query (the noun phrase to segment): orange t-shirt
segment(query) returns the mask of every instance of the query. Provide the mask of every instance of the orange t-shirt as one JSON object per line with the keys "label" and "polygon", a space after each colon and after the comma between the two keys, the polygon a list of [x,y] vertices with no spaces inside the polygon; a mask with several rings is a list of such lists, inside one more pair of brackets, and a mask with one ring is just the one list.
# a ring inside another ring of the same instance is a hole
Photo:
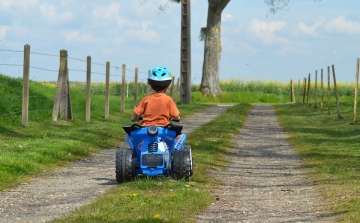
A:
{"label": "orange t-shirt", "polygon": [[140,101],[138,105],[134,108],[134,112],[139,116],[143,115],[143,119],[141,125],[144,126],[148,126],[152,125],[159,126],[165,126],[170,123],[169,117],[178,117],[180,113],[175,103],[172,98],[164,93],[154,93],[149,96],[147,96]]}

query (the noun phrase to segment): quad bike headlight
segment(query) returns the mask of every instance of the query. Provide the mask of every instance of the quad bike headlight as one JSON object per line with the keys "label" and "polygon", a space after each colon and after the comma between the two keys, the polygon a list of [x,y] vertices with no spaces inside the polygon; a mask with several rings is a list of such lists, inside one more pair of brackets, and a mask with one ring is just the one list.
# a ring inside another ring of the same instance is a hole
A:
{"label": "quad bike headlight", "polygon": [[147,134],[150,136],[156,136],[158,133],[158,128],[155,126],[149,126],[147,130]]}

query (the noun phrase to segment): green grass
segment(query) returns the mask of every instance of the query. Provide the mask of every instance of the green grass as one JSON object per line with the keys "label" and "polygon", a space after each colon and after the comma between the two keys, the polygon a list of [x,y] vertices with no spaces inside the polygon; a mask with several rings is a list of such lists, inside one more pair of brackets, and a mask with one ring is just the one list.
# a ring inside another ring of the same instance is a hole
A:
{"label": "green grass", "polygon": [[[360,222],[360,184],[359,180],[360,164],[360,133],[359,122],[353,123],[353,98],[351,94],[352,88],[349,84],[341,86],[340,109],[342,119],[338,119],[333,94],[331,100],[331,114],[327,115],[327,102],[325,102],[323,111],[305,104],[284,104],[289,101],[288,86],[274,82],[265,83],[253,81],[247,84],[242,83],[238,86],[235,82],[221,83],[225,93],[218,97],[202,97],[200,92],[192,92],[192,105],[178,105],[182,118],[215,103],[226,103],[239,104],[231,108],[214,121],[190,134],[187,141],[193,149],[195,172],[191,182],[175,181],[169,178],[140,178],[132,182],[121,184],[104,196],[97,198],[95,202],[57,221],[58,222],[149,222],[194,222],[194,214],[205,209],[213,199],[210,189],[219,183],[206,174],[208,169],[221,169],[223,164],[228,162],[221,157],[231,145],[230,137],[242,126],[246,113],[251,107],[248,103],[272,103],[276,109],[281,124],[291,136],[290,141],[298,153],[304,157],[304,165],[310,169],[309,175],[319,187],[331,210],[340,214],[339,222]],[[130,123],[133,102],[131,97],[126,99],[124,113],[120,113],[120,99],[117,84],[110,100],[110,116],[108,120],[104,120],[104,107],[105,101],[103,92],[98,85],[91,98],[91,123],[85,122],[85,94],[83,86],[71,88],[74,121],[52,121],[51,117],[55,90],[54,86],[30,82],[30,104],[29,127],[21,127],[21,108],[22,80],[0,75],[0,191],[9,188],[68,163],[83,158],[96,151],[118,145],[125,135],[121,127]],[[298,102],[303,100],[296,95]],[[140,99],[145,95],[139,95]]]}
{"label": "green grass", "polygon": [[228,152],[227,148],[233,145],[231,139],[232,135],[237,133],[239,129],[244,123],[247,112],[251,107],[249,104],[241,104],[229,108],[227,111],[205,126],[201,127],[188,135],[187,144],[191,145],[192,149],[194,164],[194,174],[190,182],[180,181],[175,181],[167,177],[162,177],[152,178],[142,177],[132,182],[120,184],[112,191],[98,198],[91,204],[83,207],[67,216],[54,221],[59,223],[64,222],[154,222],[195,222],[195,214],[204,210],[213,200],[213,196],[210,191],[213,186],[219,184],[215,180],[208,175],[207,171],[211,169],[216,169],[220,170],[227,161],[222,158],[224,153]]}
{"label": "green grass", "polygon": [[[81,120],[71,121],[59,121],[55,122],[49,119],[37,122],[29,122],[29,126],[25,128],[20,126],[10,127],[0,127],[0,190],[11,187],[45,171],[49,171],[56,167],[87,156],[91,153],[103,149],[118,146],[120,140],[124,140],[125,134],[121,126],[130,124],[131,110],[128,110],[123,113],[112,114],[107,121],[101,117],[93,118],[90,123]],[[191,105],[189,106],[178,106],[184,117],[209,105]]]}
{"label": "green grass", "polygon": [[[341,214],[338,222],[360,222],[360,161],[360,148],[359,144],[360,140],[360,128],[359,123],[353,123],[353,103],[345,102],[340,104],[342,119],[338,119],[337,110],[333,103],[330,110],[330,115],[328,115],[327,108],[321,112],[319,108],[302,104],[281,104],[275,106],[281,124],[290,135],[290,141],[295,150],[304,157],[304,163],[311,171],[310,177],[320,189],[324,198],[329,203],[329,207],[333,212]],[[345,97],[340,101],[348,101]]]}
{"label": "green grass", "polygon": [[280,94],[257,92],[223,92],[223,94],[216,97],[211,96],[205,97],[202,96],[201,92],[197,91],[196,92],[192,92],[192,103],[230,103],[234,104],[239,103],[283,103],[291,101],[289,96],[284,94]]}
{"label": "green grass", "polygon": [[[132,111],[133,102],[133,98],[127,98],[125,105],[125,113],[120,112],[120,96],[111,96],[110,101],[110,116],[108,120],[104,120],[104,113],[105,97],[102,95],[94,95],[91,99],[91,122],[85,122],[85,94],[81,89],[73,88],[70,90],[72,99],[74,121],[68,121],[59,120],[55,122],[52,119],[52,110],[55,93],[56,88],[35,82],[30,82],[30,96],[29,103],[30,105],[29,124],[26,128],[21,126],[22,79],[15,79],[0,75],[0,123],[0,190],[6,189],[28,180],[32,177],[48,172],[57,167],[85,157],[91,153],[99,150],[119,145],[119,141],[124,139],[125,134],[121,127],[129,124]],[[178,105],[182,118],[210,105],[193,104],[195,105]]]}

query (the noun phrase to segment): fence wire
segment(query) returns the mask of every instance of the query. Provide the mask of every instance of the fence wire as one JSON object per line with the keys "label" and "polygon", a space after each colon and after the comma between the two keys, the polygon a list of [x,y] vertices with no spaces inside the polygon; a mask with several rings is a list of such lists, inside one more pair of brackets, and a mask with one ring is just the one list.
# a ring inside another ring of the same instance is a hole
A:
{"label": "fence wire", "polygon": [[[34,52],[30,52],[30,54],[52,57],[59,57],[61,56],[57,55],[46,53]],[[31,68],[39,70],[54,72],[58,72],[58,70],[51,69],[37,66],[30,66]],[[24,53],[24,51],[22,50],[2,49],[0,49],[0,51],[7,52]],[[87,63],[87,60],[82,59],[74,57],[68,56],[68,59],[72,59],[73,60],[82,62]],[[5,66],[23,66],[23,64],[0,63],[0,65]],[[106,67],[106,63],[104,64],[97,62],[91,62],[92,65],[98,65],[96,66]],[[110,68],[114,68],[118,70],[122,70],[122,66],[111,65]],[[73,69],[68,69],[74,71],[78,72],[82,72],[86,73],[88,71],[84,70],[77,69],[71,68]],[[90,72],[93,74],[102,75],[106,75],[104,71],[104,73],[98,72],[92,72],[94,71]],[[135,70],[130,69],[126,68],[126,71],[135,73]],[[139,74],[148,74],[148,72],[138,71]],[[126,76],[127,79],[134,79],[136,78],[130,76]],[[146,82],[146,78],[139,78],[139,80],[145,80]],[[116,75],[110,74],[110,76],[122,76],[120,75]]]}
{"label": "fence wire", "polygon": [[[22,116],[21,106],[22,108],[22,95],[17,96],[0,97],[1,104],[6,105],[0,114],[2,118],[10,116]],[[113,83],[116,83],[111,90],[110,95],[117,96],[121,95],[121,86],[120,86],[123,69],[124,66],[110,65],[110,77],[116,77],[113,79],[120,80]],[[87,74],[87,69],[79,69],[79,63],[73,64],[73,61],[87,64],[87,60],[74,57],[68,55],[68,68],[69,72]],[[125,89],[126,98],[134,90],[134,86],[128,83],[131,83],[135,80],[135,69],[125,68],[126,90]],[[139,84],[138,89],[138,93],[142,94],[146,93],[146,89],[148,70],[147,72],[138,70],[138,78]],[[91,70],[91,75],[97,75],[106,76],[106,72],[104,68],[106,68],[106,63],[100,63],[95,61],[90,63],[92,65]],[[55,95],[48,96],[44,95],[35,95],[29,96],[30,100],[29,103],[32,104],[42,103],[42,101],[33,101],[36,100],[42,100],[44,99],[53,100]],[[58,73],[60,69],[55,69],[37,65],[29,65],[30,69],[38,70],[53,73]],[[40,52],[31,52],[29,54],[43,57],[56,58],[60,59],[60,55],[58,55]],[[0,49],[0,52],[9,53],[24,54],[24,50],[6,49]],[[91,88],[92,94],[97,95],[105,95],[105,90],[94,87]],[[0,66],[24,67],[24,64],[16,63],[10,63],[2,62]],[[29,110],[28,112],[33,114],[36,113],[41,113],[52,112],[52,109],[40,109],[36,110]],[[73,109],[81,109],[86,107],[86,104],[80,104],[82,105],[72,106]],[[86,87],[86,82],[74,81],[70,83],[81,83]],[[53,85],[50,87],[56,87],[56,81],[51,81]],[[46,84],[49,82],[42,81],[38,83]],[[23,61],[23,58],[19,56],[19,61]],[[53,107],[50,104],[44,107]],[[99,67],[100,67],[105,71],[100,71]],[[85,88],[80,90],[85,92]],[[50,63],[43,63],[47,65]],[[91,84],[97,84],[95,82]]]}

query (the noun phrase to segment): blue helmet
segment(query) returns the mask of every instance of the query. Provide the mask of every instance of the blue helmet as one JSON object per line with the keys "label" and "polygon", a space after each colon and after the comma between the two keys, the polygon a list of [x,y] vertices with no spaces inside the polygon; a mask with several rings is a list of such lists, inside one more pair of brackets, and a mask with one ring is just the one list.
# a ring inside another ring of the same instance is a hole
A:
{"label": "blue helmet", "polygon": [[165,67],[161,66],[157,66],[150,71],[148,78],[148,84],[151,86],[155,86],[164,87],[169,86],[172,81],[172,76],[169,70]]}

